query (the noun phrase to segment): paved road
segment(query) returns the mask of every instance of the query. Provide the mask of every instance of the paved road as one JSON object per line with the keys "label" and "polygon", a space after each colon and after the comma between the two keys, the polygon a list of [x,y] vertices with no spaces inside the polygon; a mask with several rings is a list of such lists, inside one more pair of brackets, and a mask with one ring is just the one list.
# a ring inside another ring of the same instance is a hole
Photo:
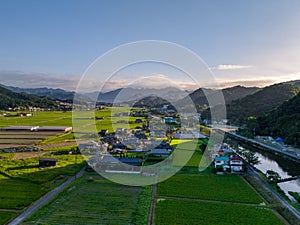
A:
{"label": "paved road", "polygon": [[299,161],[300,161],[300,156],[299,156],[295,154],[289,153],[291,152],[284,151],[279,149],[265,144],[252,139],[247,138],[237,134],[230,132],[228,132],[226,133],[237,138],[248,141],[261,146],[270,150],[286,155]]}
{"label": "paved road", "polygon": [[248,172],[256,177],[262,185],[263,185],[279,200],[282,204],[283,205],[296,216],[299,220],[300,222],[300,212],[298,211],[293,207],[280,195],[269,185],[269,183],[262,179],[260,176],[253,168],[249,167],[248,168]]}
{"label": "paved road", "polygon": [[66,181],[57,187],[53,190],[42,197],[36,202],[32,205],[27,208],[24,212],[7,224],[10,225],[17,225],[19,224],[31,215],[36,211],[42,206],[46,204],[60,192],[73,181],[76,179],[74,178],[78,178],[82,176],[85,168],[84,168],[80,171],[74,176],[70,178]]}

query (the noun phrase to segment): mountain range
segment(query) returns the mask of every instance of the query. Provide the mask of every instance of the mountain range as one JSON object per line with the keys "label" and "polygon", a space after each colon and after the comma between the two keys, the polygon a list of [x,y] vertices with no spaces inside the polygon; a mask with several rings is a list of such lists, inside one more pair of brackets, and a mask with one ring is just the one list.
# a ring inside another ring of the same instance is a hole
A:
{"label": "mountain range", "polygon": [[57,105],[56,101],[48,98],[49,97],[41,97],[25,93],[17,93],[0,86],[0,100],[1,98],[0,105],[0,109],[3,110],[7,110],[8,108],[23,107],[27,107],[31,106],[32,107],[51,108]]}
{"label": "mountain range", "polygon": [[[291,84],[287,83],[279,83],[281,84],[276,84],[259,89],[257,91],[242,98],[234,100],[226,104],[227,118],[231,123],[239,125],[246,123],[248,118],[252,116],[253,117],[263,116],[272,110],[278,107],[282,104],[295,96],[300,92],[300,88]],[[210,119],[210,109],[207,109],[202,112],[202,118]],[[219,107],[218,105],[214,107]]]}
{"label": "mountain range", "polygon": [[115,103],[133,103],[142,99],[149,96],[157,96],[161,98],[166,98],[169,100],[174,101],[178,101],[178,100],[183,98],[188,95],[188,93],[177,88],[173,87],[167,87],[158,89],[154,88],[141,88],[125,87],[127,88],[122,88],[107,92],[104,93],[102,92],[98,94],[97,92],[89,93],[85,94],[88,96],[92,99],[97,99],[98,102]]}
{"label": "mountain range", "polygon": [[236,100],[231,103],[227,105],[227,118],[234,123],[244,123],[250,115],[251,116],[257,117],[263,115],[276,108],[282,104],[295,96],[300,92],[300,88],[292,85],[284,83],[280,83],[266,87],[251,95],[249,95],[239,100]]}
{"label": "mountain range", "polygon": [[[236,86],[222,89],[223,96],[228,110],[228,117],[237,121],[250,115],[257,116],[270,110],[273,108],[278,106],[298,93],[300,85],[300,80],[296,80],[282,83],[263,88]],[[184,105],[187,101],[184,99],[191,99],[198,108],[202,109],[208,106],[208,102],[204,92],[207,93],[213,98],[217,93],[215,89],[201,88],[192,92],[182,91],[173,87],[168,87],[159,89],[151,88],[138,88],[128,87],[102,93],[94,92],[76,95],[83,101],[88,101],[97,100],[98,102],[113,103],[121,103],[125,102],[128,103],[141,102],[141,99],[148,106],[156,107],[157,102],[155,96],[159,97],[161,99],[165,98],[170,102],[175,101]],[[62,101],[71,101],[76,93],[72,91],[67,91],[60,89],[46,88],[23,88],[0,85],[3,88],[19,93],[25,93],[41,97],[45,97]],[[160,105],[164,102],[159,101]]]}

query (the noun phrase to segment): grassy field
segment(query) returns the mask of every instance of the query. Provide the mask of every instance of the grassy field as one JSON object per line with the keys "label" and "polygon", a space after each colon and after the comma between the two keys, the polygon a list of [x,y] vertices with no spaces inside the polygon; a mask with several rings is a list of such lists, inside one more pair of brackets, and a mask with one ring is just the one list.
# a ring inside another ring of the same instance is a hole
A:
{"label": "grassy field", "polygon": [[[72,126],[72,112],[50,111],[46,111],[44,112],[34,112],[34,116],[30,117],[0,117],[0,128],[8,126],[21,126],[25,125],[30,126]],[[112,127],[112,123],[119,127],[127,127],[128,119],[130,123],[130,127],[141,126],[140,124],[134,124],[135,119],[142,117],[132,117],[132,118],[116,116],[112,115],[111,107],[107,109],[93,112],[94,111],[90,111],[82,112],[82,118],[76,117],[76,122],[80,125],[85,126],[88,124],[94,123],[94,115],[95,117],[96,124],[99,129],[107,129],[113,131]],[[119,113],[124,111],[125,109],[121,107],[113,107],[113,113]]]}
{"label": "grassy field", "polygon": [[174,139],[176,140],[172,140],[171,145],[176,148],[173,154],[172,163],[173,166],[183,166],[183,165],[191,167],[198,167],[201,159],[202,158],[202,154],[199,149],[199,146],[205,141],[199,140],[188,140],[180,139],[182,140]]}
{"label": "grassy field", "polygon": [[17,214],[14,212],[1,212],[0,210],[0,224],[5,224],[5,222],[6,222],[11,218],[15,216]]}
{"label": "grassy field", "polygon": [[213,224],[215,225],[220,224],[224,225],[229,224],[241,224],[246,225],[261,224],[268,225],[283,224],[275,215],[271,210],[260,207],[253,207],[249,206],[218,203],[201,202],[181,200],[165,199],[159,199],[156,205],[155,224],[159,225],[180,224],[185,224],[190,225],[195,224],[199,225],[202,224],[209,225]]}
{"label": "grassy field", "polygon": [[113,183],[107,180],[102,178],[95,173],[90,173],[94,175],[87,174],[74,182],[64,191],[57,196],[54,200],[31,216],[24,224],[97,224],[139,224],[138,220],[144,224],[147,219],[147,215],[150,203],[151,195],[151,189],[145,189],[138,187],[125,186]]}
{"label": "grassy field", "polygon": [[222,176],[214,175],[205,176],[197,175],[175,175],[166,181],[158,184],[158,195],[163,196],[173,196],[190,198],[221,201],[231,202],[254,203],[259,203],[263,202],[263,201],[240,176],[232,175],[226,175]]}
{"label": "grassy field", "polygon": [[[40,197],[60,184],[77,171],[84,165],[83,159],[79,154],[78,156],[72,155],[50,155],[50,153],[44,157],[58,158],[57,167],[39,169],[37,157],[33,158],[27,158],[13,159],[15,155],[14,153],[2,153],[0,156],[0,209],[17,210],[22,210]],[[2,211],[1,214],[1,218],[10,218],[16,214]],[[77,165],[74,163],[76,159]]]}
{"label": "grassy field", "polygon": [[33,126],[71,126],[72,122],[72,113],[70,112],[50,111],[47,111],[43,112],[35,112],[33,117],[0,117],[0,129],[1,127],[10,126],[20,126],[24,125]]}

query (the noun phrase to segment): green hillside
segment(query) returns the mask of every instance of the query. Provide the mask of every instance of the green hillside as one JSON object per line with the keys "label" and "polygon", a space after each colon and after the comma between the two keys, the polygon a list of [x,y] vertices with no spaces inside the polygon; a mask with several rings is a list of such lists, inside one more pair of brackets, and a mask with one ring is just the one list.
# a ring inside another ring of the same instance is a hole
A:
{"label": "green hillside", "polygon": [[32,95],[25,93],[17,93],[2,87],[0,87],[0,100],[1,98],[0,105],[0,109],[3,110],[7,110],[8,108],[21,107],[30,107],[28,106],[37,107],[48,108],[56,105],[55,101],[45,97],[40,97],[33,95]]}
{"label": "green hillside", "polygon": [[[224,98],[226,104],[230,104],[232,101],[240,99],[252,94],[253,94],[259,90],[259,88],[255,87],[234,86],[234,87],[225,88],[221,90],[223,94]],[[200,106],[204,105],[208,105],[208,102],[205,93],[208,95],[212,98],[217,94],[216,90],[212,89],[202,89],[200,88],[190,94],[190,97],[196,105]]]}
{"label": "green hillside", "polygon": [[283,138],[286,143],[294,145],[300,146],[300,92],[298,95],[288,101],[284,103],[276,109],[272,111],[267,115],[263,116],[257,118],[257,122],[258,127],[256,129],[256,133],[263,135],[270,135],[274,137],[278,136]]}
{"label": "green hillside", "polygon": [[249,95],[239,100],[234,100],[231,104],[227,105],[227,117],[231,122],[236,123],[245,123],[250,116],[259,117],[257,116],[262,116],[267,113],[276,108],[285,102],[297,95],[300,89],[299,88],[289,84],[276,84],[264,88],[261,90],[251,95]]}

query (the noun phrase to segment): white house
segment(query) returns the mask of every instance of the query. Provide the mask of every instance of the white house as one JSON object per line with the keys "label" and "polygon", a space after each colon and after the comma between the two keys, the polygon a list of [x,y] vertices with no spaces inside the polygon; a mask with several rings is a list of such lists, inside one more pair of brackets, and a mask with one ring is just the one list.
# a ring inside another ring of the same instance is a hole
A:
{"label": "white house", "polygon": [[224,171],[229,168],[230,168],[229,161],[229,157],[227,156],[216,156],[214,162],[214,167],[216,168],[220,166],[222,166]]}
{"label": "white house", "polygon": [[236,156],[232,157],[230,159],[230,166],[232,171],[238,172],[243,171],[243,162],[241,158]]}

